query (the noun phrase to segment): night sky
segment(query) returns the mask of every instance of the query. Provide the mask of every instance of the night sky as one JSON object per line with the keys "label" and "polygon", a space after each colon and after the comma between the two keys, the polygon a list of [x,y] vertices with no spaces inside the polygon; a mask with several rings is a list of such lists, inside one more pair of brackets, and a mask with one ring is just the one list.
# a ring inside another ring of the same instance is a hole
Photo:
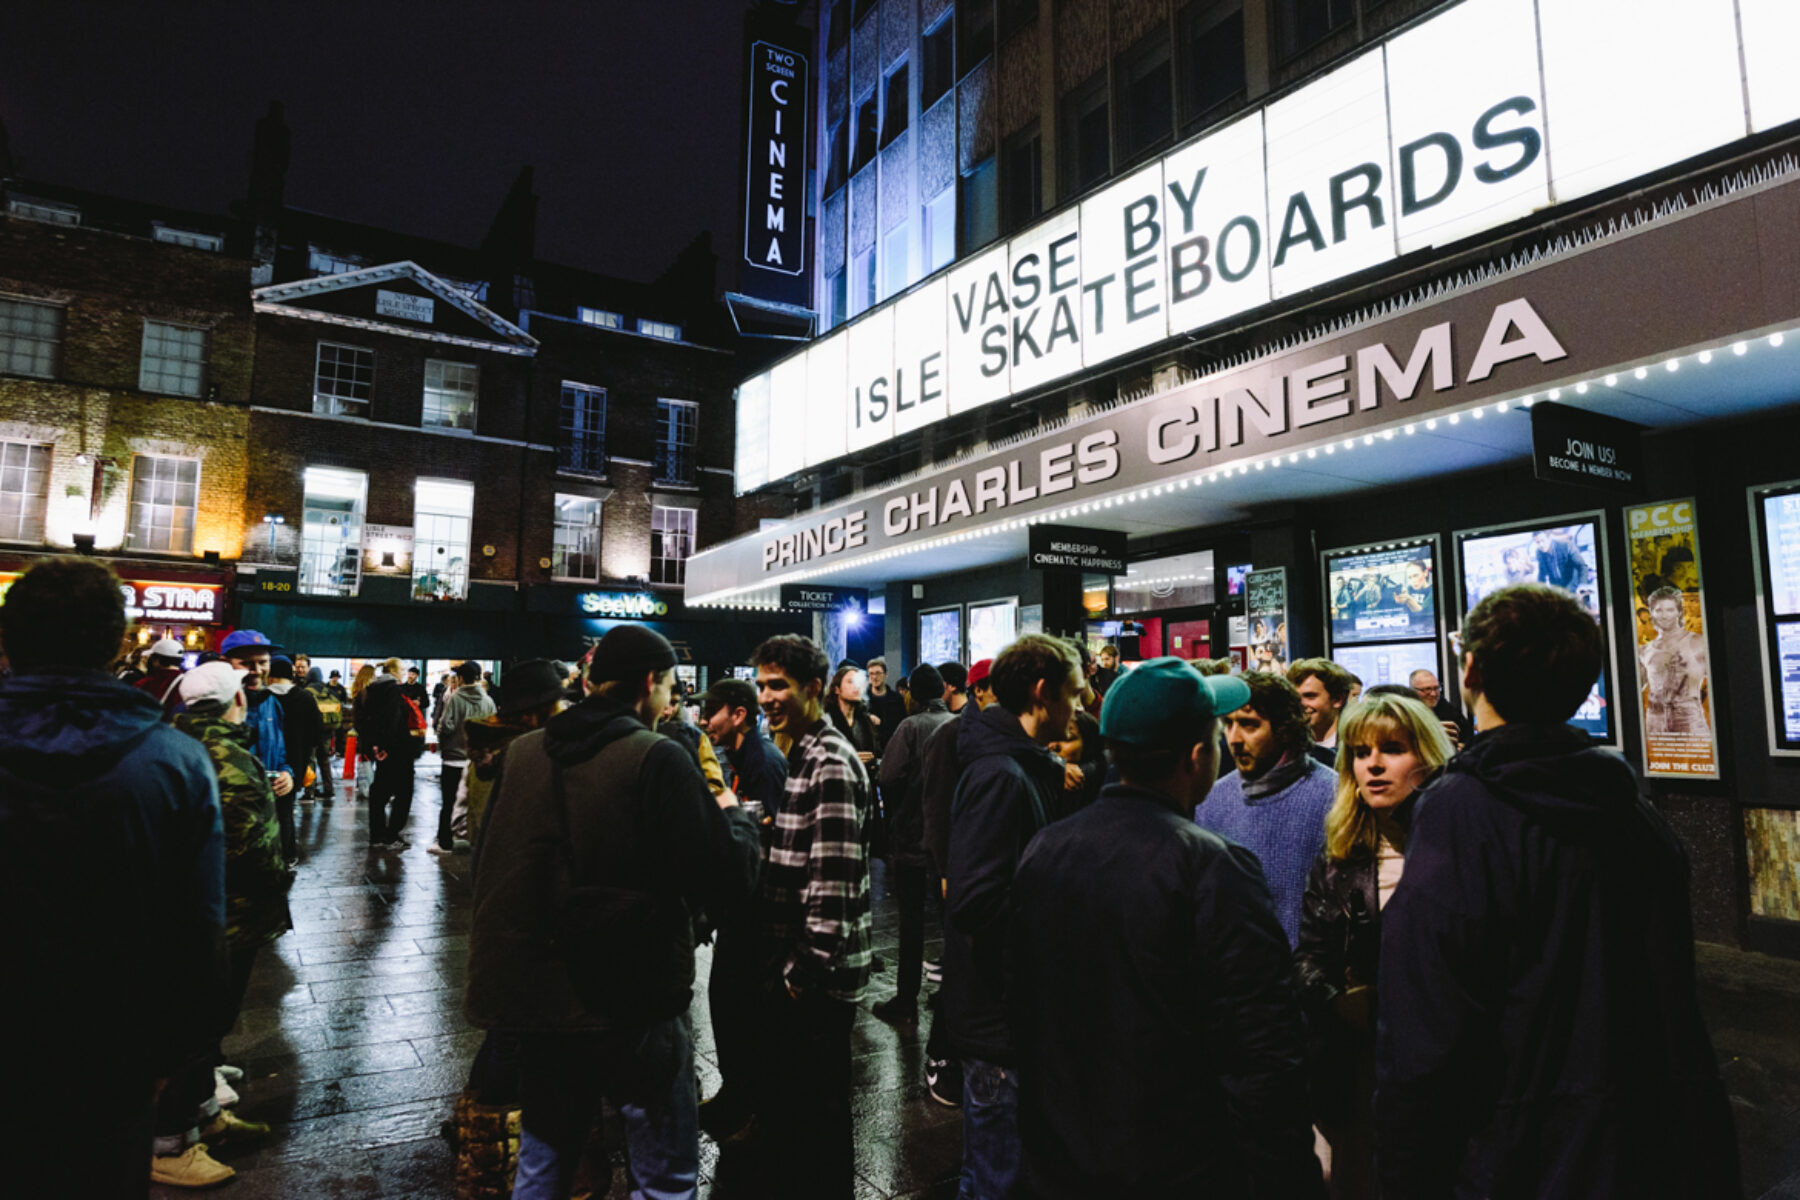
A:
{"label": "night sky", "polygon": [[532,164],[539,197],[538,256],[632,279],[652,279],[700,230],[711,229],[715,251],[729,266],[737,247],[744,0],[494,0],[267,2],[256,0],[0,3],[0,109],[20,175],[79,188],[221,214],[246,191],[253,126],[272,98],[284,101],[293,144],[285,199],[292,206],[466,245],[477,245],[520,166]]}

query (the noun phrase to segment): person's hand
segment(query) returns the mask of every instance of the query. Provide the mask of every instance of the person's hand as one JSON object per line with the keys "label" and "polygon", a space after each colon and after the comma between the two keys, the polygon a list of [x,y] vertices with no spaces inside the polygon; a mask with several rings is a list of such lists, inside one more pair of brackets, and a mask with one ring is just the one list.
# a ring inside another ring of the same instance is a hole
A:
{"label": "person's hand", "polygon": [[1078,765],[1071,763],[1065,765],[1064,778],[1064,784],[1065,790],[1078,790],[1084,782],[1085,777],[1083,772]]}
{"label": "person's hand", "polygon": [[731,789],[726,788],[715,794],[715,800],[722,811],[741,806],[739,800]]}
{"label": "person's hand", "polygon": [[276,796],[285,796],[293,790],[293,776],[287,772],[280,772],[272,779],[271,786]]}
{"label": "person's hand", "polygon": [[381,748],[377,747],[373,749],[373,757],[377,762],[384,761],[387,757],[387,752]]}
{"label": "person's hand", "polygon": [[858,759],[866,766],[872,763],[876,757],[872,752],[862,751],[858,751]]}
{"label": "person's hand", "polygon": [[1440,723],[1453,746],[1459,750],[1461,749],[1460,730],[1457,722],[1445,720]]}

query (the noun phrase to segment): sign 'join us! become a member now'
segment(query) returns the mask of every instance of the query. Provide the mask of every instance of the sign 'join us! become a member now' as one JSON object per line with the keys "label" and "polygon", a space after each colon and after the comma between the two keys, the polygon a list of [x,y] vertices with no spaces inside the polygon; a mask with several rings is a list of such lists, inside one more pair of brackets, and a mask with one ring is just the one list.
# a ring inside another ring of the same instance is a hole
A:
{"label": "sign 'join us! become a member now'", "polygon": [[1800,35],[1794,0],[1601,0],[1548,4],[1525,0],[1462,0],[1305,85],[1151,163],[990,249],[964,259],[740,385],[737,486],[743,492],[996,401],[1019,395],[1179,334],[1198,330],[1428,247],[1442,246],[1800,117],[1800,90],[1777,47]]}

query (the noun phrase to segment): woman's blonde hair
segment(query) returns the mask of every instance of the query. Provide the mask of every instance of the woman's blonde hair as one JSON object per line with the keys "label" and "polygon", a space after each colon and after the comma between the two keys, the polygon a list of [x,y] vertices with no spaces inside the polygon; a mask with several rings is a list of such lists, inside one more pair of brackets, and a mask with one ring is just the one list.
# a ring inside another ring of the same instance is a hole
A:
{"label": "woman's blonde hair", "polygon": [[1340,718],[1337,747],[1337,781],[1335,799],[1325,819],[1326,853],[1333,859],[1346,859],[1359,847],[1374,851],[1379,840],[1374,813],[1362,800],[1354,774],[1354,751],[1358,746],[1396,735],[1409,744],[1428,771],[1435,771],[1451,758],[1454,749],[1435,715],[1418,700],[1390,694],[1376,694],[1352,704]]}
{"label": "woman's blonde hair", "polygon": [[357,671],[353,681],[351,692],[353,698],[359,696],[373,680],[376,674],[376,669],[372,663],[364,663]]}

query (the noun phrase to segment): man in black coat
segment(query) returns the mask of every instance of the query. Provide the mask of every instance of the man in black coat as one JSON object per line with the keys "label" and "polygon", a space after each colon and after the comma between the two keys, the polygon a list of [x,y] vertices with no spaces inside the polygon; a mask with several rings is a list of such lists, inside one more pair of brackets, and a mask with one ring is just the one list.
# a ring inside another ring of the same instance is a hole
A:
{"label": "man in black coat", "polygon": [[1100,727],[1122,782],[1107,786],[1092,805],[1043,829],[1028,845],[1014,880],[1007,991],[1017,1051],[1024,1194],[1049,1198],[1108,1195],[1303,1198],[1323,1195],[1307,1110],[1302,1017],[1294,991],[1288,943],[1257,860],[1248,850],[1194,824],[1189,815],[1217,777],[1217,716],[1249,704],[1249,688],[1234,676],[1202,677],[1181,659],[1160,657],[1121,677],[1107,693]]}
{"label": "man in black coat", "polygon": [[1715,1197],[1741,1194],[1731,1113],[1697,1004],[1686,853],[1660,815],[1641,796],[1631,767],[1565,723],[1587,697],[1603,661],[1602,639],[1593,618],[1566,591],[1525,583],[1495,591],[1473,609],[1463,629],[1462,690],[1472,701],[1478,735],[1419,800],[1400,884],[1382,915],[1376,1105],[1377,1160],[1383,1198],[1448,1197]]}

